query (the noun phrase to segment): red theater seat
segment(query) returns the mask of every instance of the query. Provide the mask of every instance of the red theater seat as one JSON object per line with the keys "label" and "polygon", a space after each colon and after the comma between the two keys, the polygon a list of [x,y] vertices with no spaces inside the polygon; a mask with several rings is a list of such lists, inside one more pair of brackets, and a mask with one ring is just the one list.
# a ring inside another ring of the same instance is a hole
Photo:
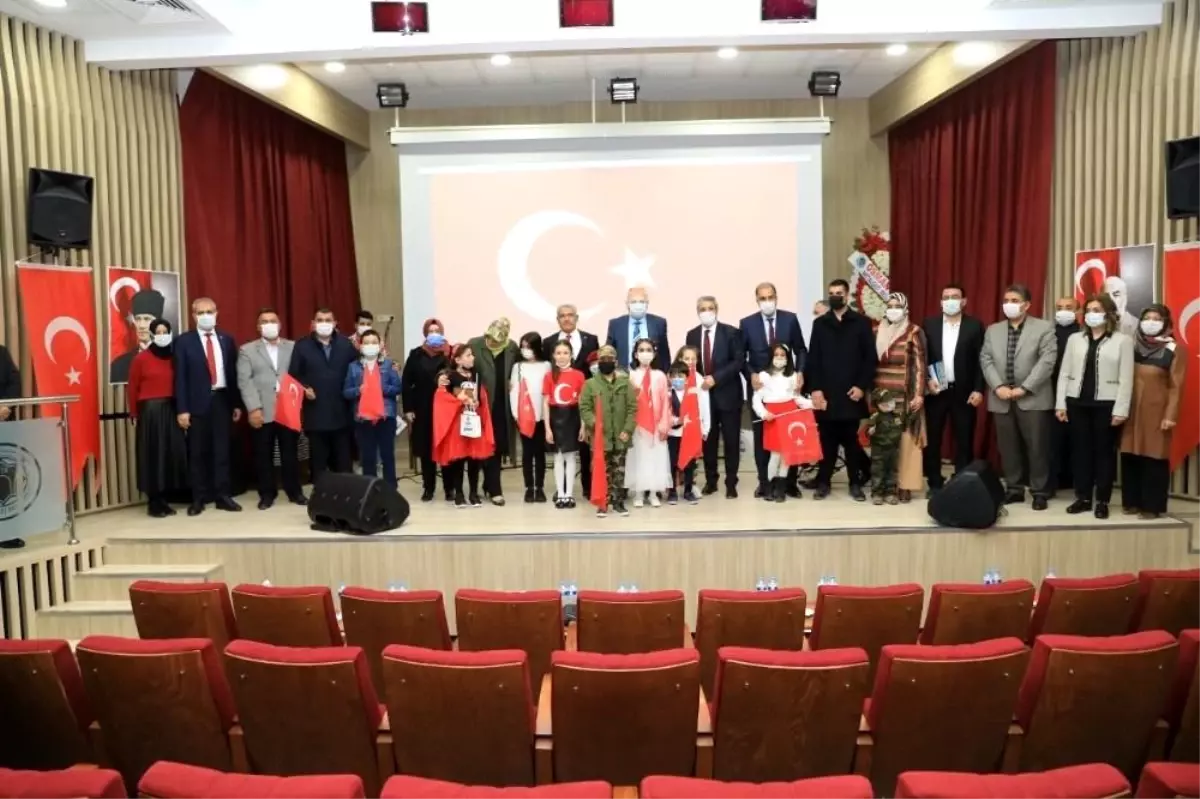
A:
{"label": "red theater seat", "polygon": [[0,799],[124,799],[127,795],[119,773],[105,769],[83,768],[52,771],[31,771],[0,768]]}
{"label": "red theater seat", "polygon": [[235,762],[230,735],[235,725],[235,709],[221,657],[208,639],[143,640],[91,635],[78,644],[76,650],[83,681],[99,721],[105,750],[113,765],[120,771],[128,788],[134,788],[147,768],[159,760],[173,760],[232,772]]}
{"label": "red theater seat", "polygon": [[1196,762],[1200,757],[1200,696],[1200,630],[1191,629],[1182,631],[1178,639],[1179,657],[1165,715],[1172,739],[1169,748],[1170,760],[1178,762]]}
{"label": "red theater seat", "polygon": [[920,639],[921,644],[934,645],[966,644],[1009,637],[1024,639],[1029,626],[1035,590],[1033,584],[1026,580],[1016,579],[990,585],[973,583],[935,583],[931,588],[930,601]]}
{"label": "red theater seat", "polygon": [[3,719],[0,723],[0,767],[43,769],[62,769],[78,763],[96,762],[87,731],[94,718],[82,683],[78,666],[68,644],[61,640],[0,640],[0,703]]}
{"label": "red theater seat", "polygon": [[324,586],[302,586],[280,587],[251,584],[241,584],[232,589],[232,598],[241,638],[279,646],[300,647],[322,647],[339,646],[343,644],[330,589]]}
{"label": "red theater seat", "polygon": [[720,649],[716,691],[712,701],[714,748],[713,776],[719,780],[762,782],[851,773],[869,667],[866,653],[860,649],[834,649],[815,652],[781,652],[735,647]]}
{"label": "red theater seat", "polygon": [[890,796],[900,773],[911,770],[990,772],[1000,768],[1022,679],[1030,652],[1020,639],[1011,637],[978,643],[948,646],[894,645],[884,646],[866,718],[870,734],[870,748],[861,748],[856,771],[870,778],[877,794]]}
{"label": "red theater seat", "polygon": [[1040,799],[1104,799],[1108,797],[1130,796],[1130,784],[1118,770],[1106,764],[1087,764],[1034,773],[1020,774],[982,774],[955,772],[909,771],[900,775],[894,796],[898,799]]}
{"label": "red theater seat", "polygon": [[711,697],[714,693],[719,649],[723,647],[746,647],[759,649],[800,651],[804,644],[806,595],[802,588],[782,588],[776,591],[749,591],[703,590],[699,591],[695,645],[701,656],[701,680],[706,693]]}
{"label": "red theater seat", "polygon": [[850,775],[804,779],[790,782],[769,782],[765,783],[731,782],[680,777],[660,776],[647,777],[642,781],[639,796],[643,799],[807,799],[871,799],[873,795],[870,783],[863,777]]}
{"label": "red theater seat", "polygon": [[137,787],[139,796],[154,799],[238,799],[242,797],[262,797],[266,799],[364,799],[363,781],[352,775],[323,775],[288,777],[230,774],[204,768],[170,762],[160,761],[148,769]]}
{"label": "red theater seat", "polygon": [[139,637],[146,640],[156,639],[206,638],[211,639],[218,653],[222,652],[227,644],[239,636],[227,585],[223,582],[187,583],[146,580],[139,580],[129,585],[129,594]]}
{"label": "red theater seat", "polygon": [[382,799],[608,799],[613,795],[612,785],[602,781],[592,781],[565,783],[535,787],[494,787],[462,784],[409,776],[398,775],[389,779],[382,792]]}
{"label": "red theater seat", "polygon": [[441,651],[394,645],[384,649],[382,667],[398,773],[472,784],[501,786],[534,785],[534,739],[536,710],[531,695],[527,654],[519,650],[480,652]]}
{"label": "red theater seat", "polygon": [[591,590],[578,592],[578,651],[606,654],[633,654],[675,649],[691,645],[690,638],[685,642],[684,596],[682,591],[672,590],[627,593]]}
{"label": "red theater seat", "polygon": [[881,650],[887,644],[916,644],[923,605],[924,589],[919,585],[910,583],[889,586],[869,587],[825,585],[819,587],[809,644],[812,650],[857,647],[864,649],[870,660],[869,684],[873,681]]}
{"label": "red theater seat", "polygon": [[1200,797],[1200,765],[1193,763],[1158,763],[1147,763],[1138,782],[1136,796],[1151,799],[1170,799],[1174,797]]}
{"label": "red theater seat", "polygon": [[377,796],[384,780],[393,773],[392,743],[385,726],[386,710],[378,701],[363,651],[357,647],[294,648],[273,646],[243,639],[231,643],[225,653],[240,715],[251,772],[286,776],[320,774],[354,774],[361,778],[368,796]]}
{"label": "red theater seat", "polygon": [[346,645],[361,647],[365,652],[377,692],[383,696],[381,656],[386,645],[397,644],[439,650],[451,650],[451,641],[441,592],[432,590],[412,591],[385,591],[356,587],[347,587],[340,593],[340,600]]}
{"label": "red theater seat", "polygon": [[1160,629],[1177,636],[1184,630],[1200,628],[1200,569],[1180,570],[1143,570],[1138,573],[1138,593],[1131,631]]}
{"label": "red theater seat", "polygon": [[1025,733],[1021,744],[1020,771],[1037,771],[1089,763],[1108,763],[1132,779],[1142,766],[1173,679],[1178,649],[1175,638],[1159,630],[1119,636],[1099,637],[1044,635],[1037,639],[1019,695],[1015,719]]}
{"label": "red theater seat", "polygon": [[480,651],[518,649],[525,651],[528,656],[532,691],[537,692],[544,675],[549,674],[551,654],[564,647],[564,630],[561,595],[555,590],[523,591],[493,591],[462,588],[455,593],[455,612],[459,651]]}
{"label": "red theater seat", "polygon": [[1138,579],[1133,574],[1116,574],[1108,576],[1089,578],[1045,578],[1041,584],[1027,639],[1032,643],[1041,634],[1080,636],[1119,636],[1129,631],[1134,612],[1138,586]]}

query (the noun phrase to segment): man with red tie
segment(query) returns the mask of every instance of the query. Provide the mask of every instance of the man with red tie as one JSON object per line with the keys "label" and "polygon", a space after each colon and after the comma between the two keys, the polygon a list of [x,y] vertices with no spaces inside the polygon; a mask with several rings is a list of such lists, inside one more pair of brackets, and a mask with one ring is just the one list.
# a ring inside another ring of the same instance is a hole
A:
{"label": "man with red tie", "polygon": [[197,329],[180,334],[175,343],[175,399],[179,425],[187,432],[189,469],[193,500],[188,510],[188,516],[200,515],[209,501],[224,511],[242,511],[231,495],[230,452],[232,425],[240,419],[242,411],[236,371],[237,352],[233,337],[216,329],[217,305],[211,298],[202,297],[193,301],[191,307]]}

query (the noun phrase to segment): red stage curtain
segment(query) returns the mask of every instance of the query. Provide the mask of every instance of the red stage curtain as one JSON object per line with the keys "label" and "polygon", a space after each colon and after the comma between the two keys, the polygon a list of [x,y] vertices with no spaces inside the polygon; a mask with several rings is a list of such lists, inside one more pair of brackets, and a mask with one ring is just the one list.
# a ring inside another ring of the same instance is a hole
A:
{"label": "red stage curtain", "polygon": [[359,300],[345,149],[343,142],[198,69],[192,79],[180,109],[188,297],[211,296],[219,305],[220,326],[241,341],[254,337],[257,312],[262,306],[273,306],[281,314],[285,334],[296,338],[307,333],[314,310],[321,305],[334,309],[342,329],[349,329]]}

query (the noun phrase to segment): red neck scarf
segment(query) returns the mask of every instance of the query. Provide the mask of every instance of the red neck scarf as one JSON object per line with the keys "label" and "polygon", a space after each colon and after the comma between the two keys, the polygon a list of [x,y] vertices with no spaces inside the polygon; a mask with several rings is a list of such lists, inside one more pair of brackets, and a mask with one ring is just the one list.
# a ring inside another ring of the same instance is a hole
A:
{"label": "red neck scarf", "polygon": [[379,363],[370,364],[363,364],[364,373],[359,402],[359,415],[363,420],[375,422],[385,417],[385,409],[381,381]]}

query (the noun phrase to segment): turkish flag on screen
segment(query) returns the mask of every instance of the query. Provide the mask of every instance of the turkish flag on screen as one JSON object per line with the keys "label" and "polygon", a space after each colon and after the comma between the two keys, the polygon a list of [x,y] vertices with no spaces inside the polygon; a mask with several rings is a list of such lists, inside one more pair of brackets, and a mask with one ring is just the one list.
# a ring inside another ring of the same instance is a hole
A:
{"label": "turkish flag on screen", "polygon": [[702,455],[703,441],[698,389],[692,387],[686,392],[680,404],[680,418],[682,426],[678,458],[676,468],[682,470]]}
{"label": "turkish flag on screen", "polygon": [[1183,389],[1180,399],[1178,421],[1173,436],[1170,462],[1173,469],[1200,444],[1200,415],[1195,411],[1200,405],[1200,245],[1191,243],[1167,248],[1164,252],[1163,261],[1165,303],[1172,312],[1176,324],[1175,337],[1188,360]]}
{"label": "turkish flag on screen", "polygon": [[142,290],[151,288],[151,272],[110,266],[108,273],[109,357],[111,363],[121,355],[138,347],[136,331],[131,322],[133,296]]}
{"label": "turkish flag on screen", "polygon": [[[100,440],[96,328],[91,268],[49,267],[20,264],[18,272],[25,327],[39,396],[79,395],[79,401],[69,404],[68,419],[71,438],[71,463],[72,487],[77,486],[89,455],[99,465]],[[43,416],[55,418],[61,416],[61,405],[51,404],[43,407]]]}
{"label": "turkish flag on screen", "polygon": [[812,410],[798,408],[793,401],[763,403],[766,409],[777,417],[763,422],[763,446],[767,451],[780,453],[785,463],[790,466],[820,461],[822,456],[815,418]]}
{"label": "turkish flag on screen", "polygon": [[521,377],[519,384],[518,415],[517,424],[520,434],[526,438],[531,438],[534,434],[536,426],[536,416],[532,400],[525,382]]}
{"label": "turkish flag on screen", "polygon": [[1105,279],[1110,276],[1120,276],[1120,247],[1099,250],[1082,251],[1076,252],[1074,284],[1076,299],[1082,307],[1089,297],[1105,292]]}
{"label": "turkish flag on screen", "polygon": [[280,384],[277,396],[275,419],[277,423],[299,433],[302,428],[302,408],[304,397],[304,390],[302,384],[289,374],[284,374],[280,380]]}

